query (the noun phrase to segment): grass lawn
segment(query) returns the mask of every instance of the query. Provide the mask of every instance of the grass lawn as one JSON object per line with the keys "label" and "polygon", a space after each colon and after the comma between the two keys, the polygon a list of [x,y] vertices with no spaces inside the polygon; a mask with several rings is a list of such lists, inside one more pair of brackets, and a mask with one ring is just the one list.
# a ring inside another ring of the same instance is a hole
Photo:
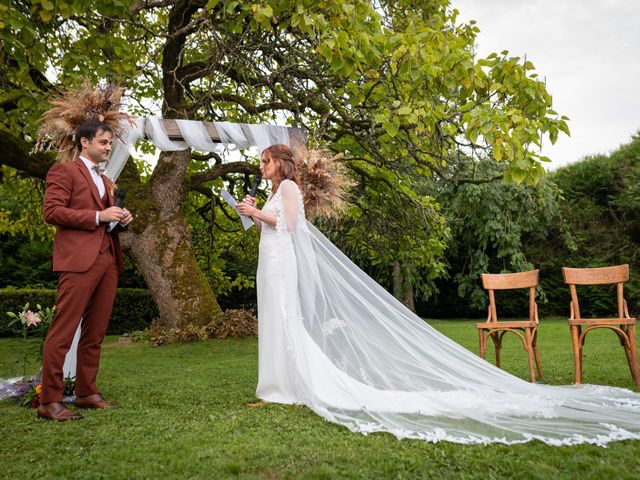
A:
{"label": "grass lawn", "polygon": [[[253,402],[257,375],[257,340],[220,340],[155,348],[145,344],[121,345],[111,336],[104,348],[99,383],[106,398],[120,403],[123,408],[107,411],[87,411],[82,422],[57,423],[36,419],[35,411],[8,401],[0,401],[0,478],[14,479],[57,478],[339,478],[469,478],[640,479],[640,441],[613,442],[607,449],[592,446],[552,447],[536,442],[514,446],[465,446],[443,442],[435,444],[412,440],[399,441],[389,434],[359,435],[327,422],[304,407],[270,404],[251,409],[247,404]],[[593,332],[587,338],[583,381],[633,388],[623,350],[612,331]],[[570,339],[566,320],[542,319],[539,342],[545,379],[548,384],[571,384],[573,377]],[[433,326],[476,353],[478,349],[473,321],[430,321]],[[523,378],[528,378],[525,355],[519,340],[514,336],[504,338],[503,368]],[[22,373],[15,362],[16,342],[0,338],[0,378]]]}

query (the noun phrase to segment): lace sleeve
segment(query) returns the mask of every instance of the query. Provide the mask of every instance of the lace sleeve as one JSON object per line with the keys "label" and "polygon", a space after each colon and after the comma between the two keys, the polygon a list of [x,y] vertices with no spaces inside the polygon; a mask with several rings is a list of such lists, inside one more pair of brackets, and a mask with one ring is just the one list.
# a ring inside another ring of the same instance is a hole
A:
{"label": "lace sleeve", "polygon": [[278,229],[284,227],[288,232],[292,232],[296,227],[298,218],[299,198],[299,188],[297,184],[290,180],[284,180],[280,185],[282,208],[278,220]]}

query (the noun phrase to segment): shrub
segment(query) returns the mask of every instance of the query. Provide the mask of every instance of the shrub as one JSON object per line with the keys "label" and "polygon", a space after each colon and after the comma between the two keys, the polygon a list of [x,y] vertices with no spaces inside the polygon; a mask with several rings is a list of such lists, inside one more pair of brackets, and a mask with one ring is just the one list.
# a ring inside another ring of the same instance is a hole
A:
{"label": "shrub", "polygon": [[205,326],[199,326],[189,325],[178,328],[166,328],[160,327],[154,321],[151,328],[144,332],[132,332],[131,337],[137,341],[149,339],[156,346],[177,343],[184,343],[205,340],[212,338],[218,338],[222,339],[227,337],[244,338],[258,335],[257,318],[249,310],[231,309],[225,311],[220,317],[209,324]]}
{"label": "shrub", "polygon": [[225,311],[221,319],[217,322],[213,322],[207,327],[211,335],[215,338],[219,338],[223,339],[228,337],[243,338],[253,336],[257,336],[258,332],[258,326],[257,319],[249,310],[234,309],[230,309]]}
{"label": "shrub", "polygon": [[[121,334],[128,331],[141,330],[150,326],[153,318],[158,317],[158,310],[147,289],[135,289],[124,288],[118,289],[110,323],[107,334]],[[44,307],[54,307],[56,298],[56,290],[48,289],[0,289],[0,336],[10,336],[15,335],[15,329],[8,326],[12,319],[5,313],[20,311],[24,305],[28,303],[34,305],[38,304]]]}
{"label": "shrub", "polygon": [[117,292],[111,319],[107,334],[119,334],[148,328],[151,324],[153,319],[158,317],[159,311],[148,290],[147,289],[121,288]]}

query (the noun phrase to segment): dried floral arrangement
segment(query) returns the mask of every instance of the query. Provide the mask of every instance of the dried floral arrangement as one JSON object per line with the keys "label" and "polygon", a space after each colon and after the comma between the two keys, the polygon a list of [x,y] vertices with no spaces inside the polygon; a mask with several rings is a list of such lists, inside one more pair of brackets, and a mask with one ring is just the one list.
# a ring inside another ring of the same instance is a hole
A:
{"label": "dried floral arrangement", "polygon": [[57,162],[61,163],[73,160],[76,155],[74,133],[77,126],[86,120],[97,119],[109,125],[117,136],[121,130],[120,119],[130,120],[129,115],[120,111],[124,88],[113,85],[93,87],[87,79],[80,88],[68,91],[51,100],[52,107],[42,117],[43,124],[38,132],[38,136],[34,151],[57,150]]}
{"label": "dried floral arrangement", "polygon": [[322,146],[308,150],[305,146],[299,146],[294,149],[297,165],[298,177],[303,195],[305,211],[308,218],[336,219],[347,206],[346,197],[348,189],[355,184],[348,176],[346,167],[342,161],[343,153],[335,154],[326,147]]}

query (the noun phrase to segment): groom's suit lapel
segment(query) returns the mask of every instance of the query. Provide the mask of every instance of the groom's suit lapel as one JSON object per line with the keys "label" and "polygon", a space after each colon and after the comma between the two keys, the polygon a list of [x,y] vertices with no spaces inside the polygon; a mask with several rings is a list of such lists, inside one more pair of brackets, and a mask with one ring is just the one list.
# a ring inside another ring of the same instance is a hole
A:
{"label": "groom's suit lapel", "polygon": [[100,197],[98,189],[94,182],[90,172],[82,160],[76,159],[74,162],[87,183],[92,193],[93,197],[97,204],[104,208],[104,203]]}
{"label": "groom's suit lapel", "polygon": [[114,192],[114,188],[115,186],[113,182],[110,178],[103,174],[100,175],[104,183],[106,191],[105,199],[106,203],[105,207],[110,207],[115,205]]}

